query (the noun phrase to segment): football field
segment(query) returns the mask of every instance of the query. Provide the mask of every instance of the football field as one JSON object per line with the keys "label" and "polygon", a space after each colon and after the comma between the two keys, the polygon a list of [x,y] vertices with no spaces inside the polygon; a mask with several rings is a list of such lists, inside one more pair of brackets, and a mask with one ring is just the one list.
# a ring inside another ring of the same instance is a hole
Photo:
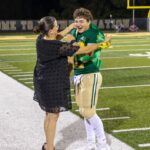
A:
{"label": "football field", "polygon": [[[123,141],[137,150],[149,150],[150,148],[150,83],[150,33],[112,33],[112,44],[110,48],[102,51],[101,57],[103,62],[101,72],[103,76],[103,83],[99,95],[99,99],[97,108],[97,112],[103,121],[105,129],[105,131],[111,134],[122,141]],[[36,59],[35,42],[36,36],[31,34],[27,34],[23,35],[0,35],[0,70],[11,77],[32,89],[33,89],[33,70],[35,63]],[[73,112],[78,114],[78,108],[74,100],[74,94],[72,88],[72,94]]]}

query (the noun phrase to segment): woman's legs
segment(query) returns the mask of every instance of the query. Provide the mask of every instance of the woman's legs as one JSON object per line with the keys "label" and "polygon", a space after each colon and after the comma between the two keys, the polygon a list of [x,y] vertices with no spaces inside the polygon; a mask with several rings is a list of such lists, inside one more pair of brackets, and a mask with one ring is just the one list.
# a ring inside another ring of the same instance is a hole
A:
{"label": "woman's legs", "polygon": [[56,124],[59,116],[59,113],[46,113],[46,116],[44,122],[44,128],[46,139],[47,144],[46,146],[46,150],[54,150],[54,141],[56,128]]}

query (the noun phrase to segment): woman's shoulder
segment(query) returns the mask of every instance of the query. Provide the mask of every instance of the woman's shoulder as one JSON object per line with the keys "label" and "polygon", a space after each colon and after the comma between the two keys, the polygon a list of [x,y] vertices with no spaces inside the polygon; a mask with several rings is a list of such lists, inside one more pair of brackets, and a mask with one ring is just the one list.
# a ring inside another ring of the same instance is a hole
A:
{"label": "woman's shoulder", "polygon": [[54,43],[59,44],[60,43],[61,45],[62,42],[58,40],[48,40],[44,39],[44,36],[40,34],[37,38],[38,43],[39,42],[48,43],[52,43],[56,44]]}

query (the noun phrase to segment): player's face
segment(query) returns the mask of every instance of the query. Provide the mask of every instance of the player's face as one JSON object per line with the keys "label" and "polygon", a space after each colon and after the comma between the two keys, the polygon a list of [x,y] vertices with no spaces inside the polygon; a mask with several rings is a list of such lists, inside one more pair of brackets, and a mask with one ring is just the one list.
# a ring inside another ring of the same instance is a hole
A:
{"label": "player's face", "polygon": [[89,29],[90,21],[88,21],[85,19],[80,17],[76,17],[78,18],[75,18],[74,23],[75,23],[75,27],[76,27],[79,33],[83,33],[85,31]]}

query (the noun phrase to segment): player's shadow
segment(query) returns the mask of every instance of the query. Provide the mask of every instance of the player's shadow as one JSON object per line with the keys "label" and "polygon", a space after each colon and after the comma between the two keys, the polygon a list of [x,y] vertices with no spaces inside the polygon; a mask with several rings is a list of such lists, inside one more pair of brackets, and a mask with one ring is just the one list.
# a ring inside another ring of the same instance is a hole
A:
{"label": "player's shadow", "polygon": [[80,143],[82,143],[83,146],[84,142],[81,142],[81,141],[85,141],[86,137],[86,132],[85,130],[83,120],[82,122],[79,118],[78,120],[66,127],[59,131],[62,137],[59,141],[56,142],[56,149],[59,150],[66,150],[69,146],[70,148],[71,144],[76,143],[75,145],[76,145],[73,149],[77,146],[78,147],[80,147],[80,145],[76,144],[80,141]]}

